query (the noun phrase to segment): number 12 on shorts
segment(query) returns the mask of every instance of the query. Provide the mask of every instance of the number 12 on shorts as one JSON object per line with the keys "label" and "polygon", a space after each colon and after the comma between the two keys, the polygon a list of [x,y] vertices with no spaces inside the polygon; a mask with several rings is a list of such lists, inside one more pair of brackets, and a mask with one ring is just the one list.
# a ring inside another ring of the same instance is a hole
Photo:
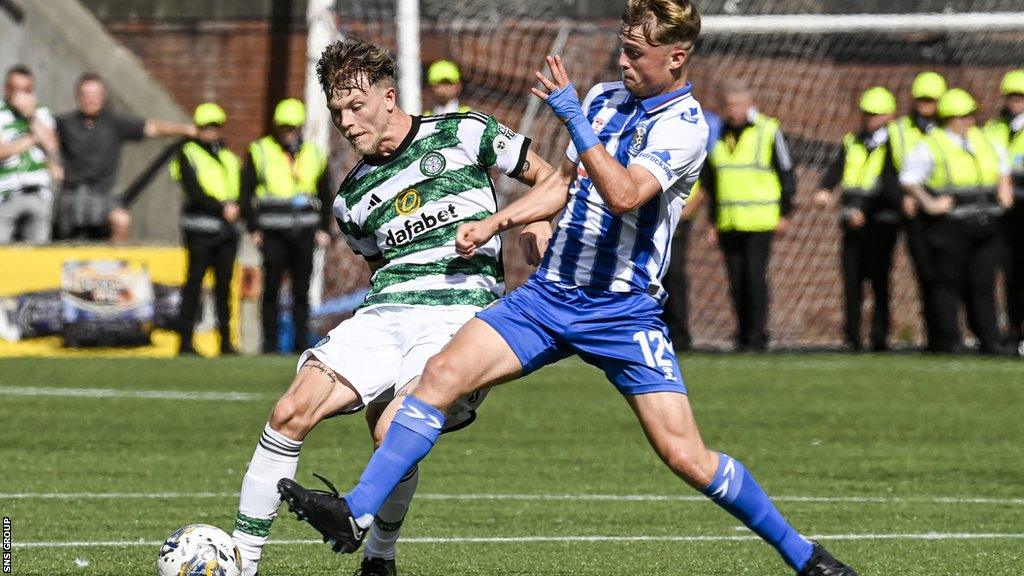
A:
{"label": "number 12 on shorts", "polygon": [[674,373],[674,364],[671,359],[665,356],[666,352],[670,352],[670,348],[667,344],[666,339],[663,333],[655,330],[649,331],[638,331],[633,336],[633,341],[638,343],[647,365],[652,368],[657,369],[662,371],[667,381],[675,381],[676,377]]}

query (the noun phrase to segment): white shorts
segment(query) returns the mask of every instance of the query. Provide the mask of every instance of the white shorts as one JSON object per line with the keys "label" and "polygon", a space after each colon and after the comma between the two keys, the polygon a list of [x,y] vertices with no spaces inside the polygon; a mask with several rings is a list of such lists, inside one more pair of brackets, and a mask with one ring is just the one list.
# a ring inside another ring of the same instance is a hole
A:
{"label": "white shorts", "polygon": [[[470,307],[446,307],[378,306],[357,313],[340,324],[315,346],[305,351],[298,360],[297,371],[309,358],[314,357],[349,382],[360,396],[362,404],[344,412],[356,412],[369,404],[390,402],[396,393],[421,374],[428,359],[440,351],[463,325],[473,318],[478,309]],[[446,421],[445,432],[465,427],[475,419],[475,411],[486,395],[485,389],[459,399],[452,407]]]}

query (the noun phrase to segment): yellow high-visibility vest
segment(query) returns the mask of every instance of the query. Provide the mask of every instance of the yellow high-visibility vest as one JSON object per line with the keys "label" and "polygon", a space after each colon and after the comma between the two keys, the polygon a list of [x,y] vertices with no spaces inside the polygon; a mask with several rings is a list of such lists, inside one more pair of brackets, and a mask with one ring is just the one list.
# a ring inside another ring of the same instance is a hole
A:
{"label": "yellow high-visibility vest", "polygon": [[317,183],[327,164],[327,156],[313,144],[308,142],[302,144],[295,158],[291,158],[281,147],[274,137],[267,136],[252,143],[249,148],[253,160],[258,182],[256,189],[256,195],[259,200],[288,200],[300,195],[314,197],[317,193]]}
{"label": "yellow high-visibility vest", "polygon": [[[935,166],[925,185],[934,195],[952,195],[962,202],[964,208],[975,206],[981,201],[986,202],[990,208],[999,209],[994,203],[997,189],[1000,179],[1000,156],[995,146],[985,135],[981,129],[974,127],[968,132],[967,139],[972,152],[969,152],[951,138],[945,130],[940,129],[932,130],[923,140],[930,150]],[[954,210],[954,216],[961,208],[960,204]]]}
{"label": "yellow high-visibility vest", "polygon": [[925,135],[916,125],[911,116],[903,116],[896,120],[889,122],[888,127],[890,145],[893,157],[893,163],[897,171],[902,170],[904,159],[910,152],[921,140]]}
{"label": "yellow high-visibility vest", "polygon": [[726,138],[717,141],[708,160],[716,171],[717,220],[716,225],[720,231],[758,232],[775,230],[780,219],[781,182],[772,167],[772,157],[776,135],[780,127],[778,120],[759,114],[753,125],[744,128],[731,151]]}
{"label": "yellow high-visibility vest", "polygon": [[985,125],[985,133],[991,141],[1004,150],[1008,155],[1014,176],[1024,177],[1024,130],[1019,131],[1016,135],[1013,135],[1009,124],[1001,119],[992,119]]}
{"label": "yellow high-visibility vest", "polygon": [[845,161],[842,181],[843,193],[847,196],[867,196],[874,195],[878,190],[885,163],[886,146],[880,146],[869,152],[866,146],[852,133],[848,133],[844,138]]}
{"label": "yellow high-visibility vest", "polygon": [[[228,149],[221,147],[216,158],[196,142],[190,141],[182,145],[182,153],[193,169],[202,190],[208,195],[221,202],[237,200],[239,196],[240,186],[240,162],[238,157]],[[169,167],[172,178],[178,182],[181,178],[179,161],[176,157]]]}

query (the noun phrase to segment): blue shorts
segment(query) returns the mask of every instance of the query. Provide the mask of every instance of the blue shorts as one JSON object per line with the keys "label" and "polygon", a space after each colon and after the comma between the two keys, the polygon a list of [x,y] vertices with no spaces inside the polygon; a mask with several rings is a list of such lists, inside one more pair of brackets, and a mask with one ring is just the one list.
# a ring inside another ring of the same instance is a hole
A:
{"label": "blue shorts", "polygon": [[478,313],[477,317],[493,327],[509,345],[521,362],[523,375],[574,354],[603,370],[607,377],[624,396],[658,392],[687,393],[665,322],[660,319],[661,307],[654,299],[644,293],[620,293],[581,287],[567,287],[533,275],[526,284],[492,306]]}

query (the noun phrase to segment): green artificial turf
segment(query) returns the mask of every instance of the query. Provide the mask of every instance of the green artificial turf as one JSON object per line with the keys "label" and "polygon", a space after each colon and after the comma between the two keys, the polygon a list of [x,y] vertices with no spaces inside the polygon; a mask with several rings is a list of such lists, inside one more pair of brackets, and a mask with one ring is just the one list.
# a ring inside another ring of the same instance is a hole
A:
{"label": "green artificial turf", "polygon": [[[807,355],[692,355],[681,359],[691,399],[707,445],[741,459],[799,531],[815,536],[865,576],[1020,575],[1024,562],[1024,364],[1018,361],[909,356]],[[676,480],[649,449],[629,408],[599,371],[571,359],[492,392],[473,427],[444,437],[421,467],[421,483],[399,547],[399,570],[406,575],[502,574],[571,575],[782,575],[790,573],[771,548],[756,540],[730,516]],[[12,520],[14,575],[152,575],[159,541],[181,525],[203,521],[231,530],[241,478],[274,400],[291,380],[293,357],[165,360],[0,360],[0,512]],[[345,489],[354,482],[369,456],[370,442],[362,416],[327,420],[306,439],[297,480],[313,486],[316,471]],[[269,576],[350,574],[359,559],[332,555],[309,527],[284,514],[276,522],[260,573]],[[200,392],[220,394],[198,401],[189,395]]]}

